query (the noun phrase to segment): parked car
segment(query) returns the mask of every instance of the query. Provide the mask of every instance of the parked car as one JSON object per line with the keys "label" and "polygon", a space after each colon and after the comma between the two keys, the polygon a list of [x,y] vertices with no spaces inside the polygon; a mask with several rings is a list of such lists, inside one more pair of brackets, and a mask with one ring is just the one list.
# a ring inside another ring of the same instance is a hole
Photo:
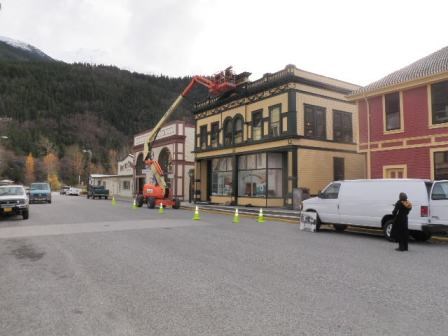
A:
{"label": "parked car", "polygon": [[397,200],[400,192],[405,192],[413,206],[408,216],[408,224],[411,236],[416,240],[424,241],[430,238],[433,233],[448,233],[448,181],[434,181],[419,179],[373,179],[369,180],[336,181],[331,183],[316,197],[303,201],[303,211],[317,212],[317,226],[324,223],[333,224],[335,229],[339,231],[345,230],[347,225],[363,227],[382,228],[387,239],[391,240],[391,231],[393,223],[392,211]]}
{"label": "parked car", "polygon": [[60,190],[60,194],[63,195],[67,194],[67,192],[70,188],[70,186],[62,186]]}
{"label": "parked car", "polygon": [[51,189],[49,184],[45,182],[40,182],[36,183],[32,183],[30,187],[29,200],[30,203],[41,202],[51,203],[52,202],[51,193]]}
{"label": "parked car", "polygon": [[107,189],[103,186],[97,186],[89,185],[88,188],[87,192],[87,196],[88,200],[90,198],[94,199],[97,197],[101,199],[101,198],[108,199],[109,195],[109,190]]}
{"label": "parked car", "polygon": [[29,218],[29,201],[27,195],[23,186],[19,185],[6,185],[4,186],[0,186],[0,215],[2,216],[21,215],[25,221]]}
{"label": "parked car", "polygon": [[70,187],[66,192],[67,195],[71,195],[80,196],[81,193],[81,189],[74,187]]}

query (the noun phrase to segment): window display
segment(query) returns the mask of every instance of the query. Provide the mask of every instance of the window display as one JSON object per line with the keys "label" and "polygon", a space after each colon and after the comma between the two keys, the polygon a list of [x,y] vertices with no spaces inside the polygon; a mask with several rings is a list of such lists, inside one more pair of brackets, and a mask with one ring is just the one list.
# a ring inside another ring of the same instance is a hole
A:
{"label": "window display", "polygon": [[232,192],[232,168],[233,162],[232,158],[221,158],[217,159],[212,159],[212,196],[230,196]]}
{"label": "window display", "polygon": [[254,154],[240,156],[238,160],[238,196],[247,197],[283,197],[283,171],[282,167],[283,163],[282,157],[283,159],[282,153],[260,153]]}

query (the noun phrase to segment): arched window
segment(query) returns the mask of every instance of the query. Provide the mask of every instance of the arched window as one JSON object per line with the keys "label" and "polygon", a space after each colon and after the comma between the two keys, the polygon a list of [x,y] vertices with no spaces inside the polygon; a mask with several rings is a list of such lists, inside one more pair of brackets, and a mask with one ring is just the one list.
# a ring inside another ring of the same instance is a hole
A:
{"label": "arched window", "polygon": [[224,132],[223,131],[224,141],[224,145],[231,145],[232,143],[233,130],[232,127],[232,120],[229,116],[224,122],[224,128],[223,126]]}
{"label": "arched window", "polygon": [[237,115],[234,120],[233,131],[234,144],[238,144],[243,142],[243,119],[241,115]]}

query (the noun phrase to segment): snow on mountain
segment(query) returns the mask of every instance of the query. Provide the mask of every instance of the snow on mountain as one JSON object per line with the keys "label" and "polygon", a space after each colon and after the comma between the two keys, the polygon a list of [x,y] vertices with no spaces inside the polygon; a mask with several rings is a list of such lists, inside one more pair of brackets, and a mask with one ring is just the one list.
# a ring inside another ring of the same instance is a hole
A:
{"label": "snow on mountain", "polygon": [[29,52],[34,53],[44,58],[51,59],[50,57],[43,52],[37,48],[29,44],[27,44],[18,40],[3,36],[0,36],[0,42],[3,42],[13,47],[17,48],[22,49]]}

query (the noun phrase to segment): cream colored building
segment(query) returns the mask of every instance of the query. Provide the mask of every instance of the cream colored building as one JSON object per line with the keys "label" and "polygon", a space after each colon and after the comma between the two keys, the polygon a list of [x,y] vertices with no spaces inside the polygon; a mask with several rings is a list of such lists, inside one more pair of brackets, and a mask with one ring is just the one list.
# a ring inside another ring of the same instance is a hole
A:
{"label": "cream colored building", "polygon": [[257,81],[249,82],[247,72],[239,76],[240,83],[236,90],[229,95],[209,99],[196,105],[193,111],[195,119],[195,179],[196,199],[213,203],[279,207],[292,204],[293,188],[307,188],[311,194],[316,194],[332,180],[365,178],[365,156],[357,153],[358,125],[356,105],[346,99],[346,95],[360,87],[342,81],[301,70],[290,64],[284,70],[271,74],[267,74]]}
{"label": "cream colored building", "polygon": [[125,158],[117,163],[118,167],[117,171],[117,175],[93,174],[90,177],[90,183],[94,185],[102,185],[109,190],[110,197],[117,196],[127,198],[131,198],[133,195],[133,171],[134,157],[132,154],[128,154]]}
{"label": "cream colored building", "polygon": [[[184,121],[173,121],[160,130],[152,146],[153,151],[152,155],[159,163],[164,171],[166,179],[172,189],[173,197],[183,200],[189,200],[190,184],[189,170],[194,169],[194,156],[193,152],[194,140],[194,126]],[[141,194],[146,181],[152,180],[152,175],[150,170],[145,167],[143,154],[144,144],[147,140],[151,130],[147,130],[134,136],[135,175],[134,177],[135,185],[134,193]]]}

